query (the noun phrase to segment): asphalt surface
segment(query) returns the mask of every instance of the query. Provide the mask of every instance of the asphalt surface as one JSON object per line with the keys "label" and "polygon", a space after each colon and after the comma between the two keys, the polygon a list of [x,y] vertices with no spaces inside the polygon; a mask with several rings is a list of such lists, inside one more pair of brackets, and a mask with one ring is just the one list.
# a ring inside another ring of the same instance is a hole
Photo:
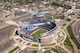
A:
{"label": "asphalt surface", "polygon": [[13,46],[14,43],[15,45],[15,41],[13,40],[9,40],[7,41],[2,44],[0,44],[0,53],[2,53],[8,49],[12,46]]}
{"label": "asphalt surface", "polygon": [[[11,38],[9,37],[13,36],[11,34],[14,28],[15,27],[10,27],[6,29],[0,31],[0,53],[2,53],[6,50],[8,49],[15,44],[15,41],[9,39]],[[22,20],[26,18],[27,16],[28,15],[25,15],[21,16],[14,20],[17,21]],[[0,29],[5,28],[3,27],[9,26],[9,25],[3,22],[4,23],[0,23]]]}
{"label": "asphalt surface", "polygon": [[0,31],[0,43],[2,43],[2,42],[7,40],[10,39],[11,35],[12,37],[11,33],[14,27],[10,27],[6,29]]}
{"label": "asphalt surface", "polygon": [[14,43],[15,45],[15,41],[14,40],[10,40],[10,38],[12,35],[11,34],[14,29],[14,28],[15,27],[11,26],[5,29],[0,31],[0,53],[2,53],[6,50],[10,48]]}
{"label": "asphalt surface", "polygon": [[72,26],[73,32],[75,36],[75,37],[78,41],[80,44],[80,21],[77,22]]}
{"label": "asphalt surface", "polygon": [[17,18],[13,20],[17,22],[24,20],[25,18],[29,18],[30,17],[26,14],[23,15],[18,17],[15,17]]}

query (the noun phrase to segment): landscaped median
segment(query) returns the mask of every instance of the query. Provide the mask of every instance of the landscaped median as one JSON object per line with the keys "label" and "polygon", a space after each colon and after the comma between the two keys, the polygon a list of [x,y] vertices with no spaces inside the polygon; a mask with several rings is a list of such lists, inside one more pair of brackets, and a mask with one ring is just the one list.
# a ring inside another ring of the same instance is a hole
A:
{"label": "landscaped median", "polygon": [[31,45],[34,47],[38,47],[40,45],[36,44]]}
{"label": "landscaped median", "polygon": [[12,26],[10,25],[8,26],[7,26],[3,28],[0,29],[0,31],[8,28]]}
{"label": "landscaped median", "polygon": [[65,46],[69,46],[72,50],[73,53],[74,53],[74,49],[73,46],[69,40],[69,38],[67,37],[64,43]]}
{"label": "landscaped median", "polygon": [[8,52],[9,53],[13,53],[20,48],[18,46]]}
{"label": "landscaped median", "polygon": [[37,51],[32,51],[32,53],[37,53]]}
{"label": "landscaped median", "polygon": [[74,36],[73,31],[72,33],[72,29],[71,25],[76,21],[73,21],[67,28],[68,34],[69,32],[70,37],[74,42],[76,45],[79,50],[80,48],[80,44],[79,43]]}

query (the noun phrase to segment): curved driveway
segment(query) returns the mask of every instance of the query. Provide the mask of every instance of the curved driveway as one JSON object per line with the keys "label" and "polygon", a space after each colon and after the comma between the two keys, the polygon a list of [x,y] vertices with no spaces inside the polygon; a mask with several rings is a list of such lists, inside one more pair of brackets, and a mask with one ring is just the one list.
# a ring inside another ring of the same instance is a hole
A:
{"label": "curved driveway", "polygon": [[78,21],[72,25],[73,35],[74,33],[75,37],[78,41],[80,44],[80,21]]}

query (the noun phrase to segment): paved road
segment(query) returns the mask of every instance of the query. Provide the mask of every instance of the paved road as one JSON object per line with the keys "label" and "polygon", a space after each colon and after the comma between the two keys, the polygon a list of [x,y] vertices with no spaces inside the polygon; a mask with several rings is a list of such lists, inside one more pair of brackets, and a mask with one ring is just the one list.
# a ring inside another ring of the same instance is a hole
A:
{"label": "paved road", "polygon": [[76,39],[77,39],[79,43],[80,41],[80,21],[77,22],[73,24],[75,25],[72,25],[72,29]]}

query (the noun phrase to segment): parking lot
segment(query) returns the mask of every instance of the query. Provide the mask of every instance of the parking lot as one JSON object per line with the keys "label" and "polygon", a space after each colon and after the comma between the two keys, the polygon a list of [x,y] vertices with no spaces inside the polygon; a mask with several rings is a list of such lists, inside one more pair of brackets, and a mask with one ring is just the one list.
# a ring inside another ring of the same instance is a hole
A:
{"label": "parking lot", "polygon": [[11,46],[15,44],[15,41],[9,38],[12,36],[12,31],[13,33],[14,28],[15,27],[11,26],[9,27],[8,27],[0,31],[0,53],[2,53],[6,50],[10,48]]}
{"label": "parking lot", "polygon": [[7,41],[2,44],[0,44],[0,53],[2,53],[8,49],[15,44],[15,41],[13,40],[9,40]]}
{"label": "parking lot", "polygon": [[12,26],[5,29],[0,31],[0,43],[2,43],[2,42],[7,40],[12,36],[11,33],[13,31],[13,27]]}

